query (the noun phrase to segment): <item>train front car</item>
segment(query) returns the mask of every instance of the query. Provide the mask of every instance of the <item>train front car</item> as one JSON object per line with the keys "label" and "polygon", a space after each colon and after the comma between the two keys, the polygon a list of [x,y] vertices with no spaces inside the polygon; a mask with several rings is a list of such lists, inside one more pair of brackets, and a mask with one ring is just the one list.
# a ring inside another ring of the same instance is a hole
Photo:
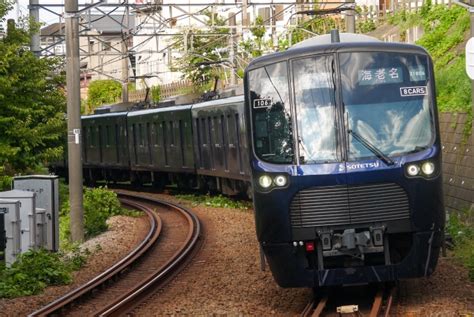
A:
{"label": "train front car", "polygon": [[432,62],[425,50],[417,46],[382,42],[363,35],[341,34],[341,42],[332,42],[329,35],[314,38],[288,50],[256,59],[246,68],[245,85],[247,117],[251,142],[251,165],[257,236],[275,279],[282,287],[313,287],[386,281],[431,275],[436,265],[445,223],[442,198],[441,157]]}

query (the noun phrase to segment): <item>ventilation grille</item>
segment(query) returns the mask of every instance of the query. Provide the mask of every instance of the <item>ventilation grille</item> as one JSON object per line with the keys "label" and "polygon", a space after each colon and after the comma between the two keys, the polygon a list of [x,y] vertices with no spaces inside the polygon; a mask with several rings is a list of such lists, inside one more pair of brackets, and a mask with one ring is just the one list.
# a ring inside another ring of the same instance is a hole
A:
{"label": "ventilation grille", "polygon": [[297,193],[293,199],[290,208],[291,223],[293,228],[315,227],[341,225],[408,219],[410,215],[408,199],[406,192],[397,184],[389,183],[377,184],[354,186],[349,186],[345,185],[341,186],[314,187],[303,190]]}

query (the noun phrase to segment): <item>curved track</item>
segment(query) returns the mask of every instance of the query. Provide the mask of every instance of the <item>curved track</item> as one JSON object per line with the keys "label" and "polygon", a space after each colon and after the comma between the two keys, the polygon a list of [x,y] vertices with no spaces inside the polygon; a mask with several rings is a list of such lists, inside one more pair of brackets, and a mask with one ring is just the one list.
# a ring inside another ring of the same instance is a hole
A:
{"label": "curved track", "polygon": [[183,265],[193,254],[197,247],[201,233],[201,226],[197,217],[189,210],[165,201],[119,192],[119,197],[124,204],[144,211],[150,219],[150,230],[144,240],[126,257],[92,280],[37,311],[33,312],[30,316],[44,316],[62,314],[82,316],[87,315],[104,316],[121,314],[131,309],[149,293],[168,281]]}

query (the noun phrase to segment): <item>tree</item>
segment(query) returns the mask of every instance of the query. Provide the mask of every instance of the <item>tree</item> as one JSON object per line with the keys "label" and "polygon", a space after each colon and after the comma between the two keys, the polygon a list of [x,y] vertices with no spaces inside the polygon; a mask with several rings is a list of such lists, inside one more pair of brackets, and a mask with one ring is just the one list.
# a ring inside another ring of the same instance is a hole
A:
{"label": "tree", "polygon": [[[182,57],[176,59],[173,68],[183,73],[184,79],[188,79],[195,83],[200,84],[210,82],[222,72],[222,66],[228,58],[228,51],[229,29],[224,27],[226,24],[225,20],[220,17],[216,14],[209,11],[203,12],[207,20],[207,28],[193,29],[185,31],[187,35],[185,40],[180,36],[173,39],[176,43],[173,47],[183,53]],[[213,36],[206,35],[213,32]]]}
{"label": "tree", "polygon": [[[0,165],[7,174],[35,169],[43,163],[61,158],[63,154],[63,137],[65,133],[65,98],[63,86],[64,77],[56,72],[59,67],[59,60],[52,58],[38,58],[28,50],[30,32],[37,30],[37,26],[33,25],[18,28],[14,23],[10,23],[5,37],[0,40]],[[5,15],[11,7],[10,2],[1,1],[0,6],[0,21],[5,19]]]}
{"label": "tree", "polygon": [[116,102],[120,98],[122,91],[122,85],[120,82],[113,80],[95,80],[90,83],[88,89],[88,107],[89,105],[88,113],[93,112],[94,108],[106,104],[111,104]]}

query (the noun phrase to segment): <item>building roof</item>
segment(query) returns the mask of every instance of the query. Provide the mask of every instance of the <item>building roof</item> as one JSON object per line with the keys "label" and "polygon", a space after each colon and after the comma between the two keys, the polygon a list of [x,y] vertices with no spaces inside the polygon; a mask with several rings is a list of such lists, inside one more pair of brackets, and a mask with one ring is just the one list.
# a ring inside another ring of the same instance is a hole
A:
{"label": "building roof", "polygon": [[42,28],[41,29],[40,33],[41,35],[42,36],[49,36],[64,35],[65,24],[63,23],[54,23]]}
{"label": "building roof", "polygon": [[[123,29],[127,29],[126,23],[126,19],[124,15],[102,15],[84,14],[81,18],[81,23],[83,27],[89,28],[96,31],[100,33],[117,34],[121,33]],[[135,25],[135,18],[133,15],[129,15],[128,20],[129,20],[128,25],[129,28],[133,28]]]}

